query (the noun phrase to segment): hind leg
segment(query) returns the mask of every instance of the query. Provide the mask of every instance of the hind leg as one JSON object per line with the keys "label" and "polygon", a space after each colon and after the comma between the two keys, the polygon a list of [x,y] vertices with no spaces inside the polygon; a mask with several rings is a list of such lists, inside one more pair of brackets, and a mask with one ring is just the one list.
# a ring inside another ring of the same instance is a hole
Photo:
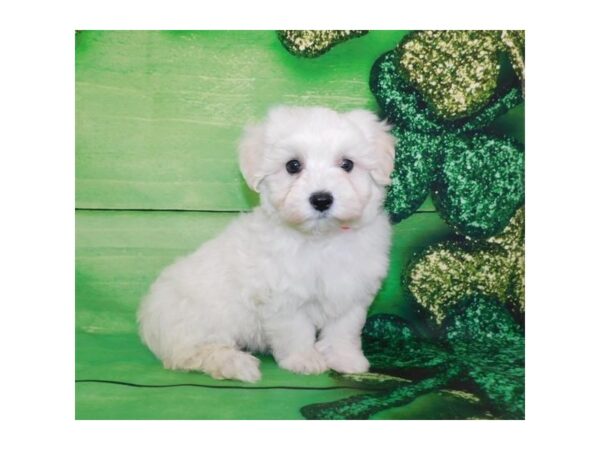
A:
{"label": "hind leg", "polygon": [[205,344],[197,347],[191,356],[169,363],[165,363],[165,367],[171,369],[191,371],[199,371],[204,372],[216,379],[230,379],[248,382],[255,382],[261,379],[261,374],[259,368],[260,361],[255,357],[234,347],[220,344]]}

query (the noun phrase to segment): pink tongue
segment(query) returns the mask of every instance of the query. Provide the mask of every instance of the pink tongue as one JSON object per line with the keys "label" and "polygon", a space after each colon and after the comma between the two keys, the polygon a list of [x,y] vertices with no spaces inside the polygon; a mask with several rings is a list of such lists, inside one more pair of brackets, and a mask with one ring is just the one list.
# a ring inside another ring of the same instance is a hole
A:
{"label": "pink tongue", "polygon": [[352,229],[350,227],[350,226],[343,225],[345,226],[341,226],[341,229],[345,231],[348,230]]}

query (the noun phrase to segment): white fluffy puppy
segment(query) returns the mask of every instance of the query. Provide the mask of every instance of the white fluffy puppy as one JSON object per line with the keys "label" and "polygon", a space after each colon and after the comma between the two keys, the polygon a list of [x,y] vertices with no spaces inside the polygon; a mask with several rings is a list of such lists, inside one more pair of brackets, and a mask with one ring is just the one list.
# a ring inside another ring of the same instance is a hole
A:
{"label": "white fluffy puppy", "polygon": [[138,313],[141,337],[166,368],[206,372],[214,377],[254,382],[260,379],[259,360],[246,351],[271,352],[280,367],[297,373],[312,374],[331,369],[346,373],[366,372],[370,365],[362,353],[360,337],[367,311],[387,271],[391,229],[382,205],[394,159],[394,139],[373,113],[362,110],[340,113],[321,107],[278,107],[271,110],[263,124],[247,128],[240,144],[241,171],[249,186],[260,193],[261,205],[231,223],[223,233],[165,269],[153,284]]}

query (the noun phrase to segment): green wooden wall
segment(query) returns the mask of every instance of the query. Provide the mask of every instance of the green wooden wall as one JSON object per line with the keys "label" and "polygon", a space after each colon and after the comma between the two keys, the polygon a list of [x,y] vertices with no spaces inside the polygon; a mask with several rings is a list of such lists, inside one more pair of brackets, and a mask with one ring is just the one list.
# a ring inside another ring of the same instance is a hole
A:
{"label": "green wooden wall", "polygon": [[[236,382],[217,382],[204,375],[165,371],[136,337],[135,309],[150,283],[164,266],[219,233],[238,213],[256,206],[258,197],[245,186],[237,166],[236,147],[243,125],[260,120],[273,104],[323,105],[343,110],[362,108],[378,110],[367,84],[371,65],[380,54],[394,47],[406,31],[373,31],[363,37],[345,42],[317,59],[302,59],[285,52],[273,31],[83,31],[76,34],[76,375],[76,417],[86,418],[301,418],[299,408],[305,404],[348,396],[345,390],[309,390],[336,385],[328,375],[298,376],[278,369],[270,357],[263,357],[263,378],[258,387],[285,385],[306,386],[306,390],[266,389],[262,390],[185,387],[165,388],[139,388],[84,380],[109,380],[143,384],[197,383],[218,386],[242,386]],[[414,308],[400,284],[402,269],[415,251],[451,234],[428,199],[416,214],[395,226],[391,270],[370,312],[391,312],[415,320]],[[386,412],[379,418],[412,418],[468,416],[470,409],[448,393],[431,394],[405,407]],[[499,118],[497,128],[523,140],[524,126],[522,106]]]}

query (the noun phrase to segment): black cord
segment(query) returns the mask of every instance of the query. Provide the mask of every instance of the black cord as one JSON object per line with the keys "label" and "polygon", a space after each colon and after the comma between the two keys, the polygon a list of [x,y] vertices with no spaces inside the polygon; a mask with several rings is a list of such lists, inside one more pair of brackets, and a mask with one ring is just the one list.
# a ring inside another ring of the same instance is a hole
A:
{"label": "black cord", "polygon": [[242,386],[220,385],[214,385],[187,383],[158,385],[152,384],[141,384],[122,381],[94,379],[82,379],[80,380],[75,380],[76,383],[99,383],[112,384],[140,388],[161,388],[184,387],[195,387],[219,389],[263,390],[333,390],[350,389],[368,391],[382,391],[387,389],[371,387],[341,386],[317,387],[287,386]]}

